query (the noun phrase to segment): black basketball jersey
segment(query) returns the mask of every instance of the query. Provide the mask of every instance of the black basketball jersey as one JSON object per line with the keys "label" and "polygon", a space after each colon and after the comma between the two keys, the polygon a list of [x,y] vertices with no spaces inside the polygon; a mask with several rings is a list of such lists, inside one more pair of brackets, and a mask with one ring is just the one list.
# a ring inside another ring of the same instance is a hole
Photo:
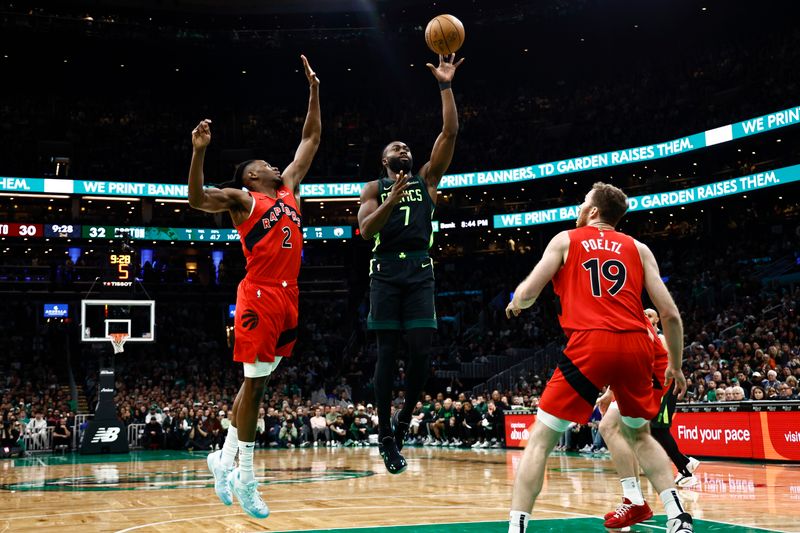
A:
{"label": "black basketball jersey", "polygon": [[[394,206],[387,222],[378,234],[374,235],[375,244],[372,252],[413,252],[427,250],[431,247],[433,241],[432,228],[432,218],[435,206],[423,179],[419,175],[411,177],[402,199]],[[378,179],[378,204],[382,205],[390,193],[394,184],[393,180],[387,177]]]}

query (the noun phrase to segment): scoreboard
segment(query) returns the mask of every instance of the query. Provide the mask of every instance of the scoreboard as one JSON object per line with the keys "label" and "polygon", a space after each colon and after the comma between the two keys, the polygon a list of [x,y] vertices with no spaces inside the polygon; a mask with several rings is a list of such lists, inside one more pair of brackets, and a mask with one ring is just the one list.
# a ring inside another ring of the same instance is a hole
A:
{"label": "scoreboard", "polygon": [[106,226],[82,226],[81,233],[82,237],[88,239],[111,239],[127,237],[133,240],[174,241],[208,241],[225,242],[238,240],[239,236],[237,230],[226,229],[171,228],[167,227],[128,227]]}
{"label": "scoreboard", "polygon": [[0,236],[9,237],[39,238],[43,236],[44,228],[42,224],[31,224],[9,223],[0,223]]}
{"label": "scoreboard", "polygon": [[[104,239],[109,240],[125,238],[136,240],[191,242],[231,242],[239,240],[239,233],[234,229],[154,227],[136,226],[101,226],[51,223],[42,224],[0,223],[0,237],[72,239]],[[344,240],[353,238],[353,228],[349,226],[310,226],[302,228],[304,240]]]}
{"label": "scoreboard", "polygon": [[81,238],[81,228],[79,225],[69,224],[48,224],[44,226],[44,236],[52,238]]}
{"label": "scoreboard", "polygon": [[111,266],[115,275],[116,281],[126,281],[130,279],[131,275],[132,254],[128,253],[123,253],[119,254],[111,254],[109,258],[109,263]]}
{"label": "scoreboard", "polygon": [[[239,240],[239,233],[234,229],[173,228],[169,227],[127,227],[105,226],[83,226],[81,232],[82,237],[88,239],[110,239],[128,237],[133,240],[172,241],[179,241],[183,242],[196,241],[230,242]],[[351,239],[353,235],[352,226],[312,226],[303,228],[303,237],[306,240]]]}

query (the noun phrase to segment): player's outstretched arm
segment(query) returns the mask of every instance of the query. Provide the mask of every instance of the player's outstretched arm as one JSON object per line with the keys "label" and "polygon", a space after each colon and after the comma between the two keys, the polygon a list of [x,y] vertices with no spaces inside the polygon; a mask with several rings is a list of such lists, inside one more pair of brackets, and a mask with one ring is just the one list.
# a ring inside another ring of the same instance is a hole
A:
{"label": "player's outstretched arm", "polygon": [[512,300],[507,307],[506,312],[508,318],[519,315],[522,310],[533,305],[543,289],[552,279],[564,263],[570,244],[570,240],[568,231],[562,231],[553,238],[546,248],[541,259],[526,279],[521,282],[516,289]]}
{"label": "player's outstretched arm", "polygon": [[661,278],[657,262],[651,250],[641,242],[635,241],[642,261],[644,272],[644,285],[649,296],[659,313],[666,341],[666,346],[668,350],[668,366],[666,380],[674,378],[676,382],[676,393],[680,399],[686,391],[686,382],[681,369],[684,344],[683,326],[679,311],[673,299]]}
{"label": "player's outstretched arm", "polygon": [[204,157],[211,138],[210,126],[212,121],[204,118],[192,132],[193,153],[190,167],[188,183],[188,198],[190,206],[196,209],[213,213],[227,211],[234,211],[238,209],[244,209],[245,203],[250,200],[248,195],[241,190],[229,189],[204,188],[204,176],[203,171]]}
{"label": "player's outstretched arm", "polygon": [[409,184],[409,176],[404,171],[400,171],[395,182],[383,203],[379,204],[377,195],[381,193],[378,181],[369,182],[363,189],[360,197],[361,203],[358,214],[359,228],[363,239],[367,240],[371,239],[382,230],[389,218],[393,208],[401,199]]}
{"label": "player's outstretched arm", "polygon": [[434,144],[429,162],[424,166],[420,172],[429,187],[436,189],[452,160],[459,126],[456,106],[451,84],[456,70],[464,60],[463,57],[455,64],[455,54],[451,54],[446,60],[444,56],[439,55],[439,65],[435,68],[430,62],[426,65],[432,72],[439,84],[442,99],[443,127]]}
{"label": "player's outstretched arm", "polygon": [[293,162],[288,165],[283,174],[283,183],[297,194],[299,186],[309,169],[320,143],[321,131],[321,115],[319,97],[319,86],[320,82],[305,56],[301,55],[305,71],[310,87],[309,106],[302,133],[301,141],[295,154]]}

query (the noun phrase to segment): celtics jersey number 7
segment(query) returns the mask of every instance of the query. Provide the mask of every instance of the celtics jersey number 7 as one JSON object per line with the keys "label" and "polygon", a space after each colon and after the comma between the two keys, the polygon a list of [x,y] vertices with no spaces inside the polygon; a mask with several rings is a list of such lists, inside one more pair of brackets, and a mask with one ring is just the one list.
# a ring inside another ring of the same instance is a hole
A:
{"label": "celtics jersey number 7", "polygon": [[[380,232],[375,235],[375,243],[373,251],[377,253],[388,252],[400,252],[421,251],[429,249],[433,243],[432,218],[435,206],[423,179],[418,175],[410,178],[408,185],[399,202],[393,207],[390,217]],[[391,192],[395,182],[386,176],[378,180],[378,205],[383,204]]]}

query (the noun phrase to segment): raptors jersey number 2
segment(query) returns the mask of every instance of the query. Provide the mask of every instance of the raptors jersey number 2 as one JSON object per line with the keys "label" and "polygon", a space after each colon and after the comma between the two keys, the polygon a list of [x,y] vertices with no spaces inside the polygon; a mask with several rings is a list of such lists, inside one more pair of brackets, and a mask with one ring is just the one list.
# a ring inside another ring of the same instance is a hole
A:
{"label": "raptors jersey number 2", "polygon": [[239,232],[243,250],[247,263],[247,278],[254,280],[273,280],[296,282],[299,273],[303,240],[301,218],[300,212],[293,194],[287,187],[283,186],[277,190],[277,198],[273,199],[266,195],[252,192],[253,208],[248,219],[236,228]]}
{"label": "raptors jersey number 2", "polygon": [[283,186],[277,190],[277,197],[273,199],[266,195],[252,192],[253,206],[250,214],[246,221],[237,226],[246,260],[247,274],[238,287],[235,320],[234,360],[247,363],[264,362],[273,362],[276,356],[290,357],[296,338],[298,319],[298,295],[297,278],[299,273],[303,240],[301,218],[295,197],[287,187]]}

